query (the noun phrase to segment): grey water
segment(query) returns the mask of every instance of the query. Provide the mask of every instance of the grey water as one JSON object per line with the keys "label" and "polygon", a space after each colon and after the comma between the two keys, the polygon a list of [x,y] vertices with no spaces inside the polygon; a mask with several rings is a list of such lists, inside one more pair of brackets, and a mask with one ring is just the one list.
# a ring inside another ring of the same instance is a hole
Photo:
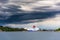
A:
{"label": "grey water", "polygon": [[0,40],[60,40],[60,32],[0,32]]}

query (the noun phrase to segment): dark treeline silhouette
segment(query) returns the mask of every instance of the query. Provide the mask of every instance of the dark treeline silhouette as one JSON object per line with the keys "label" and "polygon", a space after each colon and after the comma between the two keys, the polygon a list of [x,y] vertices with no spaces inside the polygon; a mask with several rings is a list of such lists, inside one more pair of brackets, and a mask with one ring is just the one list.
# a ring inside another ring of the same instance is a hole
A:
{"label": "dark treeline silhouette", "polygon": [[60,31],[60,28],[58,28],[54,31]]}
{"label": "dark treeline silhouette", "polygon": [[[27,29],[21,28],[14,28],[5,26],[4,28],[4,26],[0,26],[0,31],[6,31],[4,32],[15,31],[29,31]],[[60,31],[60,28],[53,30],[41,29],[43,30],[39,29],[38,31]]]}
{"label": "dark treeline silhouette", "polygon": [[6,27],[0,26],[0,31],[28,31],[26,29],[22,28],[16,28]]}

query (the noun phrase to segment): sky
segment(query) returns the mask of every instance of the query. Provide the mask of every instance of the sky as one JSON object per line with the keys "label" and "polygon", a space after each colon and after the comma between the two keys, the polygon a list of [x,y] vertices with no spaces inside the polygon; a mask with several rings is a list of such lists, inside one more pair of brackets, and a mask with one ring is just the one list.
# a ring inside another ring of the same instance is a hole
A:
{"label": "sky", "polygon": [[0,25],[2,26],[15,27],[13,28],[19,27],[17,28],[26,27],[32,27],[34,25],[40,28],[46,29],[44,28],[48,29],[52,29],[59,28],[60,26],[60,0],[0,0]]}

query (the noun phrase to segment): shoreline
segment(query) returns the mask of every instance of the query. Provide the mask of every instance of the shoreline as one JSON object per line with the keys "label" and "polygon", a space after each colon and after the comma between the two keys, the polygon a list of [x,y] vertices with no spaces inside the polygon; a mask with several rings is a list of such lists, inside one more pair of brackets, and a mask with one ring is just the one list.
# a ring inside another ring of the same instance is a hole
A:
{"label": "shoreline", "polygon": [[[60,31],[29,31],[32,32],[60,32]],[[0,31],[1,32],[30,32],[28,31]]]}
{"label": "shoreline", "polygon": [[52,30],[50,30],[44,29],[42,31],[40,27],[39,30],[29,30],[22,28],[14,28],[5,26],[4,28],[4,26],[0,26],[0,32],[60,32],[60,28]]}

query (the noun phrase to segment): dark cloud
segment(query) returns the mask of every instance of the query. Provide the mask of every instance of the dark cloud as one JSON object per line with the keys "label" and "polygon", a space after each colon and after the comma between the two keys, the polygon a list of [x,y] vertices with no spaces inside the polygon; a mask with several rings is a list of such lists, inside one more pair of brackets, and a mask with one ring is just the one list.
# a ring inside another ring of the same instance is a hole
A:
{"label": "dark cloud", "polygon": [[60,3],[56,3],[56,6],[60,6]]}
{"label": "dark cloud", "polygon": [[[18,8],[22,8],[20,6],[12,5],[6,5],[5,7],[8,7],[4,9],[4,8],[0,11],[4,12],[3,14],[5,15],[2,15],[0,17],[1,18],[9,17],[7,19],[3,19],[3,20],[0,19],[0,23],[16,23],[25,24],[23,23],[27,24],[25,23],[30,23],[32,22],[28,22],[25,20],[30,20],[41,19],[46,19],[54,17],[56,14],[60,13],[60,11],[56,11],[48,12],[35,12],[27,13],[29,12],[25,13],[21,12],[23,13],[19,13],[19,12],[23,11]],[[14,15],[8,16],[7,17],[7,13],[6,15],[5,12],[9,12],[8,13],[9,15],[12,14]],[[48,6],[44,7],[41,8],[47,8]],[[22,22],[22,21],[26,21],[27,22]],[[0,14],[1,14],[1,13],[0,12]],[[39,21],[40,21],[41,20],[39,20]]]}
{"label": "dark cloud", "polygon": [[16,13],[22,10],[18,9],[20,8],[20,6],[12,5],[6,5],[7,8],[2,10],[4,12],[9,12],[14,13],[12,12]]}
{"label": "dark cloud", "polygon": [[0,3],[7,3],[9,1],[7,0],[0,0]]}
{"label": "dark cloud", "polygon": [[46,9],[52,7],[50,6],[42,6],[44,7],[33,8],[36,10],[41,10],[45,9],[46,11]]}
{"label": "dark cloud", "polygon": [[[54,17],[56,14],[56,12],[36,12],[32,13],[28,14],[29,13],[25,14],[23,13],[15,15],[9,16],[11,17],[6,20],[4,20],[8,23],[14,23],[18,22],[18,23],[22,21],[30,20],[41,19],[45,19]],[[26,23],[31,23],[29,22],[25,22]],[[24,22],[23,22],[23,23],[24,23]]]}
{"label": "dark cloud", "polygon": [[4,7],[0,7],[0,20],[3,19],[10,17],[12,15],[18,14],[20,12],[18,11],[22,11],[18,8],[20,8],[20,6],[12,5],[5,5]]}

